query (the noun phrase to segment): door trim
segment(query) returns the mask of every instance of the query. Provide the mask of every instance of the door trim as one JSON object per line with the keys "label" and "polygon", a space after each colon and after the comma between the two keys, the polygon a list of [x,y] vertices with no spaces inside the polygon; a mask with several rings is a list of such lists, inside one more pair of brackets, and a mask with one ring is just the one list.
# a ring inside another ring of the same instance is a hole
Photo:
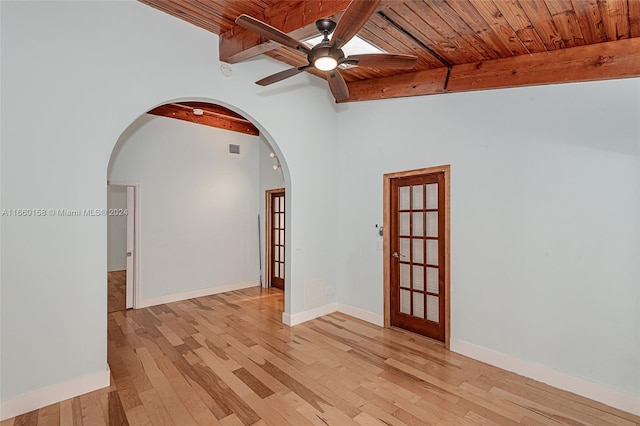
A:
{"label": "door trim", "polygon": [[[273,262],[271,254],[271,233],[272,229],[271,210],[271,195],[274,193],[285,192],[285,218],[286,216],[287,205],[286,194],[286,189],[283,187],[281,188],[270,189],[265,191],[265,235],[264,258],[265,265],[264,266],[264,287],[271,287],[271,283],[270,279],[272,270],[272,264]],[[285,236],[286,234],[286,224],[285,226]],[[285,259],[285,266],[286,264],[286,257]],[[285,288],[286,286],[286,279],[285,281]]]}
{"label": "door trim", "polygon": [[390,311],[391,263],[391,255],[390,251],[391,243],[390,237],[391,233],[391,219],[390,215],[391,209],[390,203],[391,189],[391,180],[397,178],[408,177],[426,174],[444,172],[445,222],[445,236],[444,247],[445,265],[445,338],[444,345],[447,350],[450,346],[450,304],[451,300],[450,287],[450,165],[439,166],[384,174],[383,179],[383,224],[384,228],[383,239],[383,270],[384,314],[384,326],[387,328],[391,327]]}
{"label": "door trim", "polygon": [[134,252],[133,267],[134,271],[133,276],[133,309],[139,309],[141,301],[140,269],[139,265],[140,253],[140,216],[141,218],[140,209],[140,183],[125,181],[107,181],[107,185],[130,187],[134,187]]}

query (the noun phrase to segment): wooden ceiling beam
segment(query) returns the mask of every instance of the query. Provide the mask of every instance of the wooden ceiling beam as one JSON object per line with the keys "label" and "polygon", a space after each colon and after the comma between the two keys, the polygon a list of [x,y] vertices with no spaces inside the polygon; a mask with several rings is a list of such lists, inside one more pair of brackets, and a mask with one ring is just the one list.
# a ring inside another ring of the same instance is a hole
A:
{"label": "wooden ceiling beam", "polygon": [[453,65],[447,79],[447,68],[442,68],[348,83],[350,96],[346,102],[468,91],[575,82],[640,77],[640,38],[633,38],[532,54],[458,65]]}
{"label": "wooden ceiling beam", "polygon": [[[325,0],[317,1],[280,2],[264,10],[263,16],[253,16],[297,39],[309,37],[318,33],[314,25],[316,20],[334,15],[344,10],[351,0]],[[280,47],[278,43],[263,39],[254,33],[235,24],[232,29],[219,35],[219,58],[221,62],[236,63]]]}
{"label": "wooden ceiling beam", "polygon": [[225,114],[217,111],[216,106],[208,110],[206,106],[202,106],[203,115],[195,115],[192,106],[175,103],[173,104],[166,104],[155,108],[149,111],[148,114],[167,117],[209,126],[256,136],[259,135],[259,130],[248,120]]}
{"label": "wooden ceiling beam", "polygon": [[372,79],[355,81],[348,84],[349,93],[349,97],[346,102],[383,99],[444,93],[444,89],[448,70],[447,66],[434,69]]}
{"label": "wooden ceiling beam", "polygon": [[562,83],[640,77],[640,38],[635,38],[575,47],[488,61],[453,66],[446,91],[455,92]]}

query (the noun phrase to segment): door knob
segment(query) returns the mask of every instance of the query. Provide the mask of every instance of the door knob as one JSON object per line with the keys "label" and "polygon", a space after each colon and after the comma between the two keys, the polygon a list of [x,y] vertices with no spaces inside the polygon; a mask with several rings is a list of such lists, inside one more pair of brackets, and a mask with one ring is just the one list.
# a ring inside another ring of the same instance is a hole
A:
{"label": "door knob", "polygon": [[399,256],[397,252],[395,252],[391,255],[394,256],[392,257],[399,258]]}
{"label": "door knob", "polygon": [[127,252],[126,255],[127,257],[131,257],[132,256],[132,252]]}

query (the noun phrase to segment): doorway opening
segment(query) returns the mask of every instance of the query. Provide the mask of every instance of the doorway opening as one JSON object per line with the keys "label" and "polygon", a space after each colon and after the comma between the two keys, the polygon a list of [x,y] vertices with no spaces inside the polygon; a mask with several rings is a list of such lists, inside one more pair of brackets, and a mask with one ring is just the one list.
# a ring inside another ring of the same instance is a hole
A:
{"label": "doorway opening", "polygon": [[[144,220],[144,242],[138,237],[136,244],[144,248],[144,265],[138,248],[131,252],[135,264],[133,309],[259,285],[267,266],[263,262],[267,253],[247,251],[247,247],[264,249],[266,222],[264,200],[264,190],[288,187],[290,178],[285,159],[268,133],[242,112],[229,105],[208,99],[173,99],[150,109],[131,123],[120,136],[113,150],[107,169],[107,179],[110,183],[127,185],[131,181],[145,187],[144,209],[139,209],[140,217],[135,226]],[[285,295],[284,312],[291,308]],[[283,268],[279,276],[290,275]]]}
{"label": "doorway opening", "polygon": [[449,181],[450,165],[395,173],[384,174],[384,227],[389,231],[384,234],[384,280],[385,326],[402,328],[442,342],[449,348],[450,328],[450,250]]}
{"label": "doorway opening", "polygon": [[107,302],[108,313],[134,308],[137,304],[136,291],[137,287],[138,229],[138,208],[139,185],[125,182],[108,182],[107,216],[108,224],[108,234],[107,238],[108,244],[107,293],[108,297]]}

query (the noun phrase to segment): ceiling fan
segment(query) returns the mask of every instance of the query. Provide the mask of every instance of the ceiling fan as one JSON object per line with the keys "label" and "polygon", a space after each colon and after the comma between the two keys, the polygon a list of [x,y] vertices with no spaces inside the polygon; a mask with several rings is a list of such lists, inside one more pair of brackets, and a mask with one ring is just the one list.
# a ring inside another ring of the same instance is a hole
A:
{"label": "ceiling fan", "polygon": [[323,36],[323,40],[311,48],[281,31],[259,20],[244,14],[240,15],[235,22],[239,25],[261,36],[297,50],[307,55],[308,65],[288,69],[259,80],[256,84],[264,86],[286,79],[311,68],[326,72],[327,81],[336,102],[345,101],[349,96],[348,87],[338,68],[339,65],[346,64],[363,67],[381,68],[409,69],[414,67],[418,57],[411,55],[380,53],[376,54],[363,54],[346,56],[341,48],[354,37],[375,11],[381,0],[353,0],[345,10],[337,25],[333,20],[327,18],[316,21],[316,27]]}

